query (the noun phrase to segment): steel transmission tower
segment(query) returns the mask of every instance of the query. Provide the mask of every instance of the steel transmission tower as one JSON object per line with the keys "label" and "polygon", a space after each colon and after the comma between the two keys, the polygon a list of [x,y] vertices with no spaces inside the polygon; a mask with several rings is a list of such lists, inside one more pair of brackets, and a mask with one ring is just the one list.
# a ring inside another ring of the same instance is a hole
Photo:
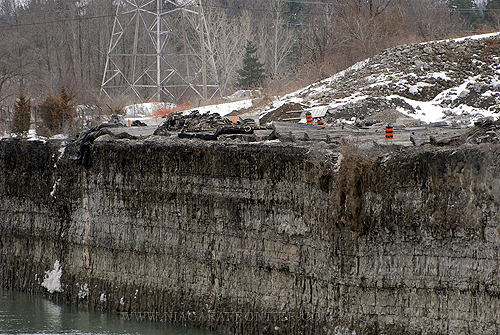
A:
{"label": "steel transmission tower", "polygon": [[202,6],[201,0],[119,0],[108,51],[101,88],[101,92],[110,97],[119,95],[137,98],[142,101],[152,99],[179,103],[191,99],[209,99],[220,93],[214,59]]}

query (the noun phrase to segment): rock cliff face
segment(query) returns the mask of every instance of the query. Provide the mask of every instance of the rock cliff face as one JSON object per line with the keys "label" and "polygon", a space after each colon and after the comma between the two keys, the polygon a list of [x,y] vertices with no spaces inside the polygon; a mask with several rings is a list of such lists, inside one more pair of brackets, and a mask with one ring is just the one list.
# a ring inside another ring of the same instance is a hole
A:
{"label": "rock cliff face", "polygon": [[[0,280],[3,287],[50,295],[59,300],[118,312],[127,317],[182,323],[238,334],[351,334],[498,334],[500,330],[499,244],[500,146],[488,144],[450,148],[416,148],[402,152],[367,155],[348,148],[310,147],[277,143],[236,145],[154,138],[143,141],[121,140],[107,141],[102,138],[94,142],[91,153],[93,165],[89,170],[76,163],[77,149],[70,144],[63,150],[59,143],[0,140],[0,255]],[[63,272],[58,278],[56,260]]]}

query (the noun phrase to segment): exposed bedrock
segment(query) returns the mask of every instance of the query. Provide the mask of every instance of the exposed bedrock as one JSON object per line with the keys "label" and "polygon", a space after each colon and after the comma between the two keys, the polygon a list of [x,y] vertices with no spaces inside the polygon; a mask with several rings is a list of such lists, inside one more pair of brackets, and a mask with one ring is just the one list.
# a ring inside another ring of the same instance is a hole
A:
{"label": "exposed bedrock", "polygon": [[77,165],[78,148],[56,142],[0,140],[0,280],[3,287],[52,296],[59,301],[118,312],[127,317],[181,323],[238,334],[352,334],[500,334],[499,232],[500,166],[500,146],[488,144],[450,148],[416,148],[384,154],[367,154],[346,148],[310,147],[276,143],[235,145],[197,141],[183,141],[166,139],[143,141],[121,140],[95,141],[91,148],[92,168]]}

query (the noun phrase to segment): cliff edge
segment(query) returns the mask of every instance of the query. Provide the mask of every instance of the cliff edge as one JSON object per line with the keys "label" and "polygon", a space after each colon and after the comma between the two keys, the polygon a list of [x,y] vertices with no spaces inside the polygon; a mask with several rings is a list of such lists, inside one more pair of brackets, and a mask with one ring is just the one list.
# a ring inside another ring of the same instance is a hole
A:
{"label": "cliff edge", "polygon": [[91,146],[92,166],[81,165],[81,147],[76,143],[0,140],[0,250],[0,280],[2,287],[44,294],[60,301],[121,313],[124,317],[185,324],[236,334],[463,334],[497,334],[500,330],[498,318],[500,302],[498,274],[500,174],[499,147],[495,142],[473,143],[465,141],[446,146],[428,145],[408,148],[362,147],[323,142],[278,142],[236,143],[229,141],[180,140],[172,136],[141,139],[116,139],[101,135]]}

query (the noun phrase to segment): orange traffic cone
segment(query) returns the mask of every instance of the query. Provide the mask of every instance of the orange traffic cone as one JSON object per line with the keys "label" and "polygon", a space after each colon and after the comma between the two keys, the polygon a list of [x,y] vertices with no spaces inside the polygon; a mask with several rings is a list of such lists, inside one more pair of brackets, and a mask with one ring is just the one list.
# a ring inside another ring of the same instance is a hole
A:
{"label": "orange traffic cone", "polygon": [[313,119],[312,114],[311,112],[307,112],[306,115],[306,120],[307,124],[313,124]]}

